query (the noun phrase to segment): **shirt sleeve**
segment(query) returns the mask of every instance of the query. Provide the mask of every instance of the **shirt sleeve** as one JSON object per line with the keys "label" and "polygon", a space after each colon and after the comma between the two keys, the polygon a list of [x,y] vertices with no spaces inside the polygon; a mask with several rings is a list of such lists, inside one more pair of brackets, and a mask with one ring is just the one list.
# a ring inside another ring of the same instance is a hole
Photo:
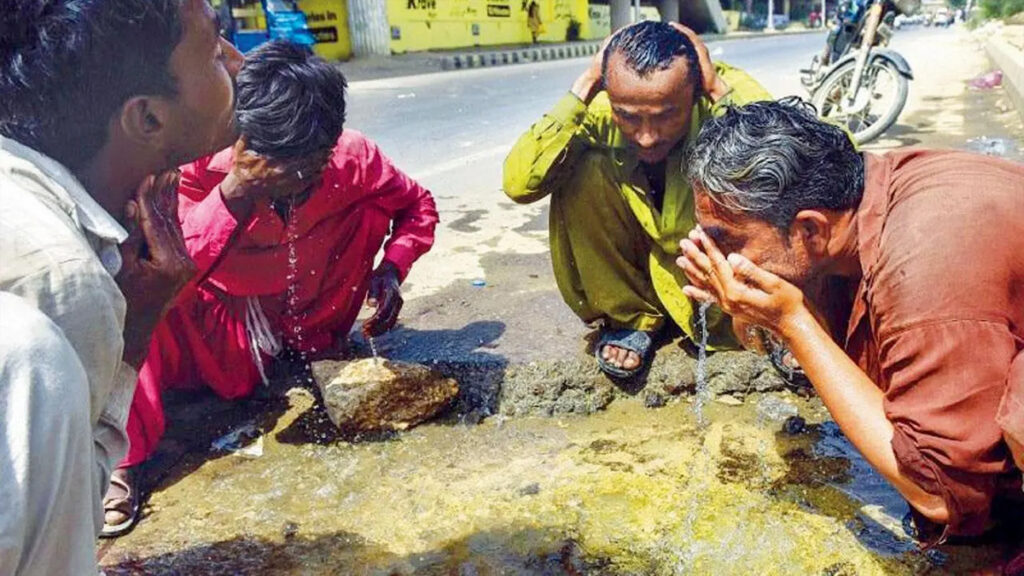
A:
{"label": "shirt sleeve", "polygon": [[1018,466],[1024,466],[1024,450],[1024,350],[1015,357],[1011,366],[1006,388],[997,417],[997,422],[1003,430],[1004,436],[1016,443],[1019,451],[1013,454]]}
{"label": "shirt sleeve", "polygon": [[886,415],[895,428],[892,445],[901,472],[928,492],[942,497],[950,514],[949,534],[976,534],[982,532],[989,516],[991,502],[1000,476],[1006,472],[1008,464],[1001,428],[996,421],[996,411],[1005,388],[1011,363],[1016,352],[1013,335],[1006,326],[997,322],[977,320],[947,320],[920,324],[900,330],[882,341],[879,350],[883,374],[889,383],[884,404]]}
{"label": "shirt sleeve", "polygon": [[239,226],[238,222],[225,205],[219,186],[204,185],[203,180],[200,176],[204,170],[201,164],[193,163],[182,168],[179,186],[179,216],[187,249],[197,267],[196,279],[203,277],[220,258]]}
{"label": "shirt sleeve", "polygon": [[392,231],[384,247],[384,258],[397,266],[401,280],[405,279],[415,261],[430,250],[434,242],[434,233],[439,217],[432,194],[426,189],[399,169],[370,141],[366,141],[366,160],[363,167],[364,183],[392,209],[394,215]]}
{"label": "shirt sleeve", "polygon": [[574,94],[569,92],[547,113],[519,138],[506,158],[503,169],[503,189],[508,197],[518,203],[525,204],[540,200],[557,188],[562,180],[570,174],[576,156],[588,145],[600,144],[611,118],[588,114],[588,106]]}
{"label": "shirt sleeve", "polygon": [[724,113],[729,106],[739,106],[758,101],[771,100],[772,96],[765,88],[746,72],[724,62],[716,61],[714,65],[717,73],[729,88],[725,95],[712,105],[711,111],[713,115],[718,116]]}

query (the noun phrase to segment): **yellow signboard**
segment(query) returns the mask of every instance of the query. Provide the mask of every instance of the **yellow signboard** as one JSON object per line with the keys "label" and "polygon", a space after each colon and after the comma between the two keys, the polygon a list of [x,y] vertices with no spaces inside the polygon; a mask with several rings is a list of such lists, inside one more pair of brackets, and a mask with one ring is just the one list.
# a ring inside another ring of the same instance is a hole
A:
{"label": "yellow signboard", "polygon": [[316,40],[315,52],[325,58],[335,60],[346,59],[350,57],[352,53],[349,31],[346,0],[298,0],[298,8],[306,14],[308,28]]}
{"label": "yellow signboard", "polygon": [[544,31],[537,40],[544,42],[564,42],[570,21],[581,23],[580,38],[588,38],[588,0],[387,0],[388,17],[391,30],[391,48],[394,53],[413,51],[481,46],[530,43],[532,39],[527,22],[527,10],[531,2],[537,2]]}

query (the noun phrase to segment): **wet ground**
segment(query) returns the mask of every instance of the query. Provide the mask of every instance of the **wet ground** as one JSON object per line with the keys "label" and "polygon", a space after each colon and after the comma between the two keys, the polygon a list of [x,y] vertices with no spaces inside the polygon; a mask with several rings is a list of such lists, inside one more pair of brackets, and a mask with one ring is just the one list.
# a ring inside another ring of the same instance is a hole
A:
{"label": "wet ground", "polygon": [[[225,404],[201,395],[169,398],[170,430],[149,470],[148,487],[153,489],[143,520],[130,536],[101,544],[101,561],[108,575],[139,574],[568,575],[771,574],[966,574],[995,560],[999,547],[947,547],[930,557],[917,552],[901,525],[907,507],[854,452],[815,400],[786,386],[763,359],[736,353],[712,355],[707,369],[715,400],[706,405],[709,427],[699,430],[693,415],[694,350],[674,341],[663,344],[644,386],[620,386],[599,375],[587,351],[587,329],[572,316],[555,289],[546,252],[546,205],[514,206],[499,191],[500,160],[513,136],[555,101],[586,62],[565,62],[353,86],[353,119],[436,194],[443,221],[438,244],[410,275],[401,326],[376,344],[387,358],[424,363],[460,380],[463,390],[451,416],[398,435],[353,442],[336,437],[307,382],[280,384],[244,402]],[[989,69],[987,60],[963,30],[928,30],[896,36],[916,75],[907,109],[896,127],[871,150],[916,145],[995,148],[988,140],[1000,139],[1004,156],[1020,160],[1023,129],[1002,90],[971,92],[963,82]],[[798,91],[795,72],[818,46],[813,36],[781,41],[777,59],[741,60],[769,45],[720,44],[722,58],[749,68],[778,94]],[[457,123],[437,114],[454,100],[468,102]],[[790,419],[787,434],[781,428],[795,411],[807,421],[804,430]],[[431,161],[439,149],[459,157]],[[532,86],[512,95],[508,85]]]}
{"label": "wet ground", "polygon": [[[357,443],[337,442],[313,425],[314,397],[304,388],[293,388],[274,410],[260,410],[248,419],[262,433],[240,452],[191,452],[151,498],[142,524],[105,553],[104,564],[108,576],[135,574],[415,574],[430,575],[549,574],[642,575],[707,574],[961,574],[992,559],[994,549],[957,550],[944,567],[918,552],[901,528],[905,505],[859,460],[817,404],[789,393],[751,396],[737,406],[714,402],[707,407],[710,427],[696,428],[693,405],[684,400],[654,410],[638,399],[621,400],[596,415],[552,418],[490,418],[475,426],[452,419],[389,438]],[[784,419],[798,411],[807,421],[805,428],[792,420],[783,432]]]}

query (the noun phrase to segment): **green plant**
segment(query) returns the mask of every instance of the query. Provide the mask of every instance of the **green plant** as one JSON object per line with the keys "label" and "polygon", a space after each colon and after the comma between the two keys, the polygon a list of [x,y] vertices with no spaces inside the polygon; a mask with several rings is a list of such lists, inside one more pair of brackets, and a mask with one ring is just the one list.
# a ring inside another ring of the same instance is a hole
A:
{"label": "green plant", "polygon": [[1019,13],[1024,12],[1024,0],[981,0],[981,9],[984,16],[991,19],[1004,18],[1008,18]]}
{"label": "green plant", "polygon": [[566,33],[566,41],[576,41],[580,39],[581,23],[575,19],[571,18],[567,26]]}

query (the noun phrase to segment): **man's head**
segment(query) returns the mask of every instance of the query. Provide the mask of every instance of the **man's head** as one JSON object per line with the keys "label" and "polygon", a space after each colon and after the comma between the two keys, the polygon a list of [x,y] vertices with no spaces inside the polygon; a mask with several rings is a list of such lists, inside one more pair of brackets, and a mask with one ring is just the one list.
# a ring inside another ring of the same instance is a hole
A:
{"label": "man's head", "polygon": [[664,160],[672,149],[686,136],[689,129],[693,105],[701,95],[701,73],[696,49],[690,39],[669,24],[661,22],[645,21],[625,28],[615,34],[609,42],[603,57],[602,81],[612,107],[613,119],[625,137],[635,148],[641,161],[648,163],[656,163]]}
{"label": "man's head", "polygon": [[307,47],[285,41],[275,41],[264,45],[249,54],[237,80],[238,91],[237,112],[238,124],[248,149],[263,155],[278,159],[300,158],[331,150],[335,145],[342,132],[345,119],[345,97],[346,81],[340,70],[311,52]]}
{"label": "man's head", "polygon": [[698,222],[724,253],[738,252],[756,264],[798,286],[806,286],[809,281],[830,268],[840,232],[837,225],[859,205],[864,187],[864,161],[844,131],[817,118],[814,108],[794,97],[777,102],[760,102],[730,109],[722,116],[705,123],[688,162],[689,177],[694,187]]}
{"label": "man's head", "polygon": [[230,143],[234,136],[232,78],[241,64],[241,55],[219,36],[214,13],[204,0],[0,0],[0,133],[45,153],[77,172],[85,170],[103,153],[138,172],[154,172],[179,165]]}

